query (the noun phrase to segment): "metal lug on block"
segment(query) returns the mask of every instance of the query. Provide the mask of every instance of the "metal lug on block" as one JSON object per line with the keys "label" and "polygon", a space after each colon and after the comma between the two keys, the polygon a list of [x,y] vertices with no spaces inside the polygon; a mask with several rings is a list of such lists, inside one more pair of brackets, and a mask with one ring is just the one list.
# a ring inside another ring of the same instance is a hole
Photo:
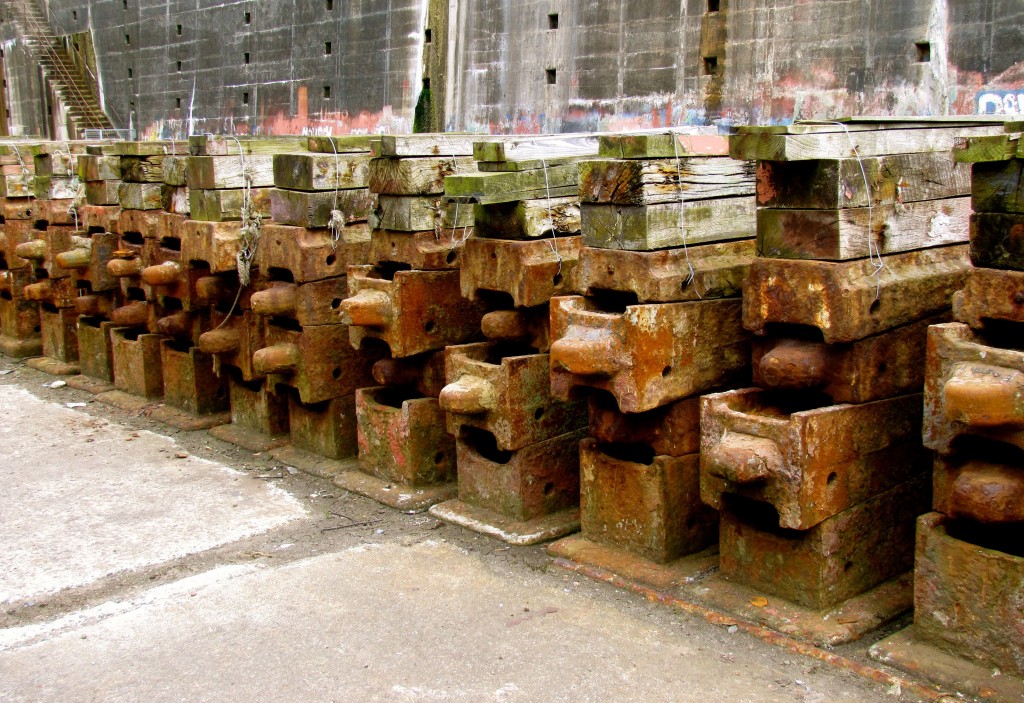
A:
{"label": "metal lug on block", "polygon": [[117,308],[111,312],[111,321],[119,326],[130,327],[142,326],[148,322],[149,316],[148,306],[146,302],[142,301],[136,301]]}
{"label": "metal lug on block", "polygon": [[803,389],[817,387],[825,381],[828,358],[828,347],[823,343],[798,340],[785,340],[761,358],[759,373],[768,387],[784,389]]}
{"label": "metal lug on block", "polygon": [[182,268],[180,264],[176,262],[164,262],[164,263],[147,267],[141,271],[142,281],[148,285],[155,286],[164,286],[174,284],[180,280],[182,273]]}
{"label": "metal lug on block", "polygon": [[624,367],[619,360],[622,356],[622,350],[614,338],[608,334],[599,334],[588,338],[562,338],[553,343],[550,351],[552,367],[565,370],[573,374],[584,376],[598,375],[603,376],[611,376]]}
{"label": "metal lug on block", "polygon": [[75,246],[73,249],[59,253],[55,257],[55,261],[59,267],[67,269],[84,269],[88,267],[91,262],[92,256],[92,243],[90,239],[79,237],[73,237],[72,240]]}
{"label": "metal lug on block", "polygon": [[302,359],[300,347],[294,344],[279,344],[256,351],[253,358],[254,369],[261,374],[289,374],[298,369]]}
{"label": "metal lug on block", "polygon": [[741,484],[753,483],[781,473],[785,469],[784,459],[777,446],[772,440],[735,433],[729,433],[708,452],[706,463],[709,472],[713,475],[734,483]]}
{"label": "metal lug on block", "polygon": [[45,258],[47,250],[47,244],[45,240],[39,239],[29,241],[18,244],[15,248],[15,254],[22,258],[30,260],[41,260]]}
{"label": "metal lug on block", "polygon": [[255,293],[251,296],[251,306],[254,313],[271,316],[290,316],[297,310],[297,303],[298,285],[291,283],[275,283],[271,288]]}
{"label": "metal lug on block", "polygon": [[344,300],[341,304],[342,309],[352,325],[371,327],[385,327],[392,319],[393,313],[389,296],[382,291],[364,290]]}
{"label": "metal lug on block", "polygon": [[943,391],[943,399],[946,416],[953,421],[975,426],[988,427],[1024,423],[1024,375],[1021,371],[975,364],[958,364],[945,384]]}
{"label": "metal lug on block", "polygon": [[447,385],[440,393],[439,400],[442,408],[447,412],[469,414],[478,414],[497,408],[497,399],[492,384],[485,380],[468,375],[464,375],[453,383]]}
{"label": "metal lug on block", "polygon": [[983,523],[999,524],[1024,522],[1024,469],[981,462],[968,462],[953,482],[947,505],[948,513],[951,518],[965,518]]}
{"label": "metal lug on block", "polygon": [[130,277],[140,275],[143,269],[142,261],[138,258],[120,258],[110,260],[107,264],[107,270],[109,274],[115,277],[120,278]]}
{"label": "metal lug on block", "polygon": [[208,354],[217,354],[234,352],[241,348],[241,334],[237,329],[227,328],[222,328],[209,331],[200,335],[198,344],[201,351]]}
{"label": "metal lug on block", "polygon": [[192,325],[193,319],[190,313],[182,311],[160,318],[156,323],[157,331],[161,334],[173,337],[182,337],[190,335],[192,331]]}

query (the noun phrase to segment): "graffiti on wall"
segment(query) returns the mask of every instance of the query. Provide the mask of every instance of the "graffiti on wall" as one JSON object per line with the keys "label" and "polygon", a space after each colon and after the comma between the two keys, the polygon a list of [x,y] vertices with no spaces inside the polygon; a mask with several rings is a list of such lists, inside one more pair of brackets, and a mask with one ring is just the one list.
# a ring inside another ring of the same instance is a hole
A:
{"label": "graffiti on wall", "polygon": [[1000,114],[1015,115],[1024,114],[1024,90],[994,91],[990,90],[977,93],[977,114]]}

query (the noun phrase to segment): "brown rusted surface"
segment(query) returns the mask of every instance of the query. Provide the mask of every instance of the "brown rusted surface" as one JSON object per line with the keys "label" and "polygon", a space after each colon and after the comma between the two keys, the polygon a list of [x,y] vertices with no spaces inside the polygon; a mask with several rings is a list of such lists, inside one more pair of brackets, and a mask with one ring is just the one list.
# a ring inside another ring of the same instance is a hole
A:
{"label": "brown rusted surface", "polygon": [[509,310],[497,310],[486,313],[481,320],[481,331],[486,338],[493,341],[514,342],[523,343],[542,353],[547,352],[550,348],[550,308],[548,303],[539,306]]}
{"label": "brown rusted surface", "polygon": [[963,286],[970,265],[965,244],[923,250],[882,257],[884,266],[876,271],[876,264],[867,259],[836,263],[832,262],[758,258],[754,260],[743,288],[743,325],[756,334],[765,335],[772,324],[792,324],[818,328],[826,344],[851,342],[940,313],[950,307],[953,294]]}
{"label": "brown rusted surface", "polygon": [[741,302],[737,299],[625,306],[624,312],[607,312],[592,300],[581,297],[553,298],[551,305],[551,372],[552,396],[568,400],[573,389],[581,386],[611,391],[623,412],[643,412],[713,388],[743,383],[749,372],[750,341],[740,322]]}
{"label": "brown rusted surface", "polygon": [[833,607],[907,570],[913,565],[914,521],[926,508],[930,500],[927,478],[921,477],[902,483],[830,517],[809,530],[799,531],[778,528],[772,510],[766,506],[748,502],[729,502],[720,513],[720,569],[725,578],[751,587],[765,594],[818,610]]}
{"label": "brown rusted surface", "polygon": [[702,400],[701,425],[701,496],[706,503],[723,510],[723,494],[733,494],[771,505],[777,511],[779,527],[804,531],[898,484],[927,473],[931,463],[930,454],[920,444],[921,394],[915,394],[857,405],[826,405],[820,407],[787,394],[773,394],[757,388],[706,395]]}
{"label": "brown rusted surface", "polygon": [[588,397],[589,429],[590,436],[602,443],[637,443],[649,446],[656,456],[680,457],[698,452],[700,447],[700,397],[691,397],[642,413],[624,413],[619,410],[614,400],[610,395],[598,393]]}
{"label": "brown rusted surface", "polygon": [[834,403],[863,403],[920,391],[924,383],[924,366],[921,362],[925,354],[928,326],[949,321],[949,314],[944,313],[850,343],[834,344],[795,338],[754,338],[752,346],[753,384],[763,388],[779,390],[815,390],[829,396]]}
{"label": "brown rusted surface", "polygon": [[480,299],[482,291],[495,291],[510,294],[515,308],[539,306],[547,303],[552,296],[577,293],[576,269],[583,245],[580,235],[524,241],[472,238],[466,241],[461,270],[461,290],[464,297],[474,300]]}
{"label": "brown rusted surface", "polygon": [[113,291],[103,293],[80,295],[75,302],[75,308],[79,315],[93,318],[108,319],[114,310],[122,303],[121,296]]}
{"label": "brown rusted surface", "polygon": [[78,290],[73,279],[66,277],[57,279],[45,278],[37,282],[24,286],[23,293],[25,299],[59,308],[71,308],[75,306],[78,295]]}
{"label": "brown rusted surface", "polygon": [[445,370],[445,351],[436,351],[399,359],[383,358],[374,363],[371,371],[374,381],[381,386],[414,388],[419,396],[438,397],[446,383]]}
{"label": "brown rusted surface", "polygon": [[36,201],[32,198],[7,197],[0,201],[1,213],[7,222],[15,220],[32,221],[34,218],[34,208]]}
{"label": "brown rusted surface", "polygon": [[975,266],[1020,271],[1024,271],[1024,213],[1007,213],[975,212],[970,219],[970,256]]}
{"label": "brown rusted surface", "polygon": [[160,344],[163,339],[160,335],[142,333],[131,328],[116,327],[111,330],[112,350],[114,362],[114,382],[116,389],[141,398],[154,399],[161,397],[163,393],[163,381]]}
{"label": "brown rusted surface", "polygon": [[936,455],[933,474],[933,509],[953,519],[966,519],[982,524],[1011,526],[1015,523],[1024,523],[1024,468],[1018,464],[1012,454],[994,455],[976,454],[976,447],[946,455]]}
{"label": "brown rusted surface", "polygon": [[23,298],[9,298],[0,294],[0,353],[13,358],[22,358],[42,354],[41,325],[38,304]]}
{"label": "brown rusted surface", "polygon": [[79,359],[79,352],[77,334],[77,311],[72,308],[54,308],[49,305],[41,305],[39,313],[41,330],[43,355],[56,361],[67,364],[77,364]]}
{"label": "brown rusted surface", "polygon": [[140,276],[144,266],[143,262],[138,258],[133,257],[131,258],[115,258],[108,262],[107,267],[108,273],[115,278],[125,278],[129,277]]}
{"label": "brown rusted surface", "polygon": [[924,444],[941,453],[948,453],[954,440],[961,435],[984,436],[1024,448],[1024,352],[1018,348],[1020,338],[1012,333],[1005,337],[991,338],[973,331],[965,324],[948,323],[929,328],[926,362]]}
{"label": "brown rusted surface", "polygon": [[194,266],[194,262],[205,262],[210,273],[219,273],[237,270],[236,256],[241,246],[241,235],[239,222],[210,222],[187,220],[184,225],[181,238],[180,261],[189,266]]}
{"label": "brown rusted surface", "polygon": [[252,294],[250,300],[251,309],[254,313],[270,317],[286,317],[297,321],[302,327],[336,324],[340,323],[340,311],[343,301],[348,295],[347,276],[341,276],[299,284],[295,283],[273,282],[268,284],[266,288]]}
{"label": "brown rusted surface", "polygon": [[143,282],[150,286],[170,286],[177,283],[179,279],[183,274],[183,268],[179,262],[173,260],[145,267],[140,274]]}
{"label": "brown rusted surface", "polygon": [[76,238],[75,247],[70,251],[61,253],[56,256],[56,261],[59,266],[70,271],[72,276],[79,288],[86,287],[94,293],[111,291],[119,287],[117,279],[108,271],[108,263],[113,257],[113,252],[118,248],[118,238],[115,234],[103,232],[94,234],[87,238]]}
{"label": "brown rusted surface", "polygon": [[35,220],[44,220],[51,225],[67,225],[74,226],[76,223],[75,215],[71,212],[75,200],[66,198],[52,199],[41,199],[37,198],[33,206],[34,212],[33,216]]}
{"label": "brown rusted surface", "polygon": [[684,556],[665,563],[658,563],[627,549],[590,539],[580,534],[574,534],[552,543],[547,549],[549,555],[555,557],[557,566],[565,566],[565,559],[585,569],[599,569],[635,583],[659,589],[678,590],[678,587],[698,581],[717,571],[718,567],[717,544],[700,552]]}
{"label": "brown rusted surface", "polygon": [[93,379],[109,384],[114,383],[113,366],[112,343],[109,331],[116,326],[111,322],[84,316],[80,316],[78,322],[78,339],[81,373]]}
{"label": "brown rusted surface", "polygon": [[174,341],[165,339],[161,344],[161,362],[163,381],[164,400],[165,404],[194,416],[220,413],[228,410],[229,397],[225,378],[214,374],[212,356],[203,353],[196,347],[182,347]]}
{"label": "brown rusted surface", "polygon": [[699,457],[696,453],[680,457],[654,456],[632,458],[629,445],[607,445],[586,437],[580,444],[580,516],[582,534],[589,539],[626,549],[654,562],[662,564],[704,549],[717,541],[718,523],[716,511],[701,503],[699,485]]}
{"label": "brown rusted surface", "polygon": [[372,233],[368,262],[375,264],[389,262],[406,264],[415,270],[440,270],[459,269],[465,245],[463,238],[457,234],[448,234],[443,231],[404,231],[381,229],[375,229]]}
{"label": "brown rusted surface", "polygon": [[54,279],[71,276],[71,271],[61,266],[57,260],[57,255],[75,248],[86,246],[87,238],[80,237],[77,230],[70,226],[50,225],[44,230],[33,229],[34,238],[16,246],[14,252],[17,256],[30,261],[33,268],[46,271],[47,276]]}
{"label": "brown rusted surface", "polygon": [[557,436],[512,452],[498,450],[493,437],[484,431],[466,429],[457,441],[459,501],[519,521],[531,521],[576,507],[579,500],[579,443],[587,431],[582,430]]}
{"label": "brown rusted surface", "polygon": [[356,416],[358,425],[359,467],[362,472],[397,485],[395,490],[400,492],[402,486],[417,487],[448,483],[455,478],[455,440],[445,432],[443,412],[436,399],[415,397],[398,389],[374,387],[361,389],[356,392]]}
{"label": "brown rusted surface", "polygon": [[111,313],[110,319],[118,326],[123,327],[141,327],[146,326],[149,320],[149,309],[147,304],[143,301],[132,301],[114,309]]}
{"label": "brown rusted surface", "polygon": [[741,240],[656,251],[642,252],[586,247],[582,250],[577,268],[579,290],[589,296],[601,291],[634,292],[639,303],[671,302],[734,297],[740,296],[744,280],[756,253],[755,242],[751,240]]}
{"label": "brown rusted surface", "polygon": [[491,432],[500,450],[515,450],[540,441],[578,429],[586,424],[586,410],[584,402],[561,402],[550,396],[550,362],[548,354],[538,354],[518,346],[492,342],[449,347],[446,351],[446,374],[448,383],[439,394],[440,407],[447,412],[447,427],[450,434],[457,437],[463,425]]}
{"label": "brown rusted surface", "polygon": [[29,268],[20,268],[22,269],[4,270],[0,270],[0,296],[9,300],[23,298],[25,287],[35,282],[35,273]]}
{"label": "brown rusted surface", "polygon": [[161,211],[153,210],[144,210],[122,209],[119,214],[118,231],[123,235],[130,233],[137,233],[146,238],[158,237],[161,230]]}
{"label": "brown rusted surface", "polygon": [[[208,320],[207,316],[185,311],[180,311],[170,314],[156,317],[154,329],[159,334],[174,338],[180,343],[197,341],[202,332],[208,325]],[[151,313],[155,311],[151,307]]]}
{"label": "brown rusted surface", "polygon": [[85,229],[95,232],[106,232],[114,234],[119,234],[120,207],[113,205],[102,205],[87,204],[78,206],[80,221]]}
{"label": "brown rusted surface", "polygon": [[356,389],[372,385],[371,367],[382,355],[379,349],[355,350],[348,343],[349,328],[345,325],[326,325],[305,327],[301,331],[268,324],[265,329],[265,347],[255,352],[253,358],[253,368],[256,373],[268,375],[268,384],[282,384],[297,389],[302,403],[316,403],[353,393]]}
{"label": "brown rusted surface", "polygon": [[981,331],[989,321],[1024,322],[1024,272],[981,268],[974,268],[969,271],[964,289],[955,295],[953,306],[955,319]]}
{"label": "brown rusted surface", "polygon": [[370,230],[365,223],[343,228],[342,236],[337,242],[333,240],[331,231],[327,229],[309,229],[272,223],[267,223],[263,225],[254,263],[262,271],[273,275],[276,268],[290,273],[290,280],[296,283],[303,283],[344,276],[348,266],[365,264],[370,261]]}
{"label": "brown rusted surface", "polygon": [[330,459],[339,459],[355,456],[357,452],[355,401],[353,395],[349,394],[314,404],[303,404],[292,394],[288,394],[288,421],[290,442],[293,447]]}
{"label": "brown rusted surface", "polygon": [[8,219],[3,225],[3,234],[0,238],[0,256],[6,263],[6,269],[18,269],[31,266],[33,262],[20,256],[15,253],[18,246],[35,239],[35,231],[30,220],[14,220]]}
{"label": "brown rusted surface", "polygon": [[396,271],[390,280],[381,270],[368,266],[349,268],[348,283],[349,297],[340,304],[345,318],[350,324],[350,343],[358,349],[365,339],[379,339],[387,344],[393,358],[401,358],[439,349],[449,345],[474,341],[480,337],[480,322],[485,311],[483,304],[466,301],[459,291],[459,271]]}
{"label": "brown rusted surface", "polygon": [[956,538],[956,523],[937,512],[920,516],[918,523],[915,571],[915,636],[969,660],[1018,676],[1024,675],[1024,629],[1021,616],[1021,595],[1024,590],[1024,555],[986,548]]}
{"label": "brown rusted surface", "polygon": [[225,441],[256,451],[265,451],[286,441],[288,430],[288,394],[276,394],[271,392],[261,380],[247,382],[240,379],[237,374],[229,373],[228,378],[231,423],[211,428],[210,433]]}
{"label": "brown rusted surface", "polygon": [[263,374],[258,373],[253,366],[253,356],[256,351],[266,346],[263,319],[250,311],[246,310],[234,314],[225,321],[225,315],[213,314],[211,329],[202,333],[198,340],[198,347],[205,353],[216,355],[220,364],[232,367],[239,371],[243,380],[247,382],[264,378]]}

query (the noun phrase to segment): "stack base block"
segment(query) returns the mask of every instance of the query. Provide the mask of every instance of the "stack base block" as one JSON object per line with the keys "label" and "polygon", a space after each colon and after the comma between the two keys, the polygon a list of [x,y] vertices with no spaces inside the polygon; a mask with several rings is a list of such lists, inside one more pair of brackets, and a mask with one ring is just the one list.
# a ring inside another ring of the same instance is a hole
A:
{"label": "stack base block", "polygon": [[459,499],[455,499],[432,506],[429,511],[434,517],[459,526],[500,540],[515,546],[527,546],[543,543],[579,531],[579,508],[572,508],[528,521],[517,520],[487,509],[474,506]]}
{"label": "stack base block", "polygon": [[33,357],[37,357],[42,354],[42,340],[38,338],[36,339],[19,339],[0,334],[0,353],[10,358],[19,359]]}
{"label": "stack base block", "polygon": [[245,382],[232,374],[228,379],[231,419],[230,423],[211,428],[210,434],[223,441],[253,452],[268,451],[288,444],[288,397],[283,394],[271,393],[261,381]]}
{"label": "stack base block", "polygon": [[114,376],[112,346],[110,331],[116,325],[108,321],[101,321],[97,324],[84,321],[80,316],[78,328],[78,339],[80,355],[81,374],[68,379],[68,385],[74,388],[96,394],[114,390],[113,380]]}
{"label": "stack base block", "polygon": [[42,356],[27,360],[26,365],[52,375],[76,375],[80,373],[77,327],[77,312],[70,308],[48,310],[40,308],[40,322],[42,330]]}
{"label": "stack base block", "polygon": [[276,459],[312,475],[329,479],[342,471],[352,468],[357,451],[356,438],[356,417],[354,396],[349,395],[314,404],[303,404],[293,395],[289,395],[289,421],[290,443],[273,450],[271,455]]}
{"label": "stack base block", "polygon": [[38,304],[32,301],[0,297],[0,353],[11,358],[24,358],[42,355],[43,349]]}
{"label": "stack base block", "polygon": [[163,380],[160,342],[164,339],[161,335],[140,333],[132,328],[115,327],[110,331],[111,337],[114,368],[114,380],[115,390],[100,394],[96,397],[103,402],[119,407],[130,412],[139,412],[152,407],[159,401],[163,394]]}
{"label": "stack base block", "polygon": [[666,563],[656,563],[630,551],[591,540],[581,535],[570,535],[550,544],[547,551],[553,557],[567,560],[576,564],[593,567],[612,573],[627,580],[660,589],[668,589],[698,582],[717,571],[719,558],[717,547],[711,547],[700,552],[688,555]]}
{"label": "stack base block", "polygon": [[213,356],[201,353],[196,346],[185,350],[176,349],[170,340],[164,339],[161,344],[161,363],[163,375],[164,404],[154,408],[151,418],[185,431],[201,430],[230,422],[231,416],[228,410],[228,393],[224,382],[213,373]]}

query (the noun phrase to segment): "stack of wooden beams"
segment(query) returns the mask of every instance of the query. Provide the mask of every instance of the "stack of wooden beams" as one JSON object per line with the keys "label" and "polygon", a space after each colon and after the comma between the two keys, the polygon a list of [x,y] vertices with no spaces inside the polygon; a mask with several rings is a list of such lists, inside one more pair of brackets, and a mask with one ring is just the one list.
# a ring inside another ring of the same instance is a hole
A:
{"label": "stack of wooden beams", "polygon": [[34,160],[26,152],[27,142],[3,141],[0,145],[0,238],[0,353],[13,358],[35,357],[41,353],[42,345],[37,304],[24,296],[24,286],[34,282],[34,273],[31,261],[17,255],[15,251],[19,245],[34,238],[32,234],[34,209],[33,194]]}

